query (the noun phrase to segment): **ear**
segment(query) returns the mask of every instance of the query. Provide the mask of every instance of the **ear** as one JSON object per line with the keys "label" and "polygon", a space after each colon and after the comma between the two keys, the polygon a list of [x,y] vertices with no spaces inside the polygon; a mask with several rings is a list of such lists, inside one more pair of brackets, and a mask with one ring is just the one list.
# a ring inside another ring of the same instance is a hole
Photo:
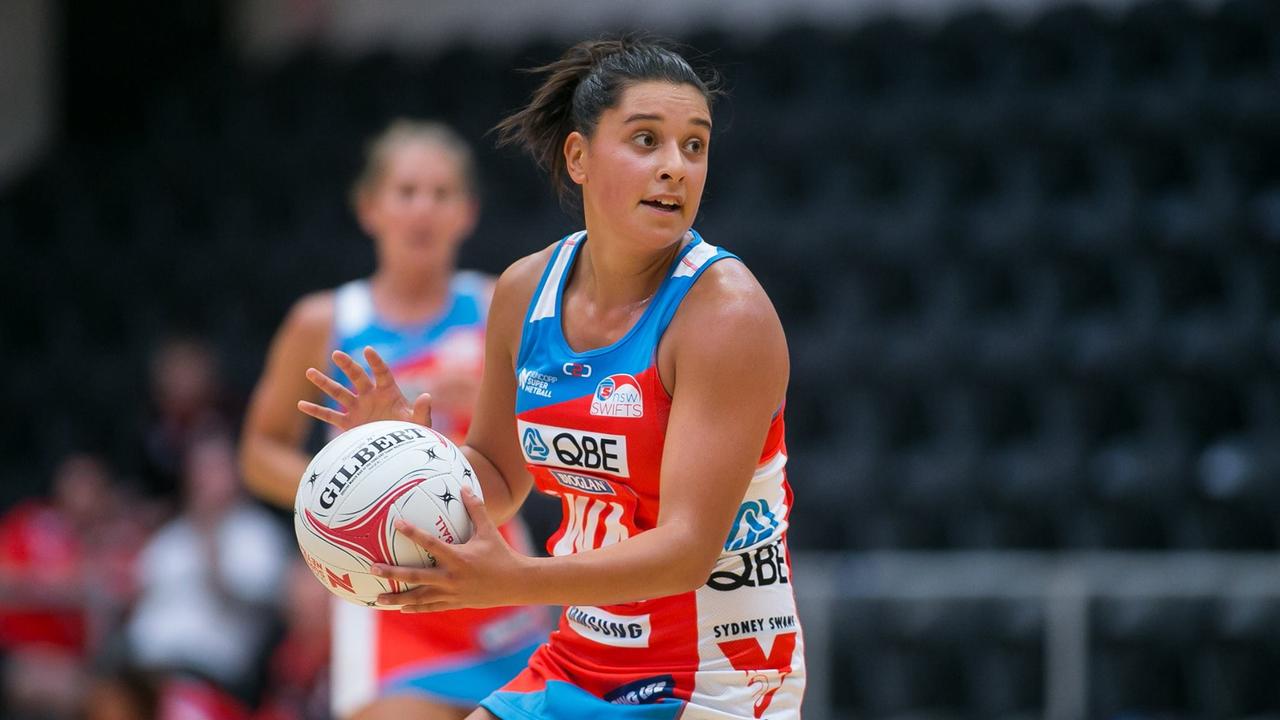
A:
{"label": "ear", "polygon": [[573,131],[566,137],[563,149],[565,160],[566,172],[575,184],[583,185],[587,179],[586,164],[589,149],[586,137],[577,131]]}

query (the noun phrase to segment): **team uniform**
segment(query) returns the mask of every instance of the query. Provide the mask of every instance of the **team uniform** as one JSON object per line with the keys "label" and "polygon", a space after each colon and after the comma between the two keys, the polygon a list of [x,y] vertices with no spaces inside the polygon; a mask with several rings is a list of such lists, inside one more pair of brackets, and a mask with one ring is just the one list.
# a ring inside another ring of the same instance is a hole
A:
{"label": "team uniform", "polygon": [[[523,669],[534,649],[546,639],[549,622],[544,608],[500,608],[413,614],[376,610],[334,600],[332,706],[337,716],[346,716],[377,697],[396,694],[415,694],[458,706],[472,706]],[[486,276],[461,271],[454,276],[443,312],[433,320],[411,327],[391,326],[376,315],[368,280],[356,280],[338,288],[335,297],[334,346],[358,359],[364,346],[371,346],[385,359],[408,398],[433,389],[447,377],[467,376],[478,382],[483,366],[485,321],[493,284]],[[459,443],[470,424],[470,408],[433,408],[433,427]],[[524,526],[517,518],[500,528],[508,543],[527,552],[531,546]]]}
{"label": "team uniform", "polygon": [[[603,607],[567,606],[548,643],[534,653],[526,670],[481,704],[503,720],[584,717],[617,718],[798,718],[805,679],[802,636],[796,616],[785,537],[792,497],[785,473],[784,420],[780,409],[773,420],[752,480],[709,581],[697,590],[672,596]],[[641,318],[627,334],[612,345],[579,353],[568,347],[561,325],[562,296],[573,261],[587,239],[582,231],[560,241],[530,302],[517,363],[517,425],[524,457],[539,490],[562,499],[563,521],[547,548],[556,557],[604,547],[655,527],[661,502],[659,477],[671,400],[657,374],[657,345],[685,294],[712,263],[732,256],[691,232],[690,242],[682,249]]]}

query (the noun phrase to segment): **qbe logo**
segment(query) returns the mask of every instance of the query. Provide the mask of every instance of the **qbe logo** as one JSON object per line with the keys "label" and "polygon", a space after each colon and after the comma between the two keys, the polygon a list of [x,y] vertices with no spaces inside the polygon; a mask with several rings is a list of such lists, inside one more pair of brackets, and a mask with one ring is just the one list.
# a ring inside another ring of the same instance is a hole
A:
{"label": "qbe logo", "polygon": [[530,426],[522,432],[522,445],[527,459],[537,462],[541,462],[547,459],[549,452],[548,448],[537,429]]}
{"label": "qbe logo", "polygon": [[574,429],[531,423],[518,419],[518,430],[526,462],[571,470],[587,470],[607,473],[620,477],[629,477],[626,436],[591,432]]}
{"label": "qbe logo", "polygon": [[725,551],[736,551],[755,546],[773,537],[780,527],[780,522],[765,499],[753,499],[741,504],[724,547]]}
{"label": "qbe logo", "polygon": [[622,418],[641,418],[644,411],[643,399],[639,384],[634,377],[628,374],[614,374],[601,380],[598,384],[590,405],[590,414],[596,416]]}

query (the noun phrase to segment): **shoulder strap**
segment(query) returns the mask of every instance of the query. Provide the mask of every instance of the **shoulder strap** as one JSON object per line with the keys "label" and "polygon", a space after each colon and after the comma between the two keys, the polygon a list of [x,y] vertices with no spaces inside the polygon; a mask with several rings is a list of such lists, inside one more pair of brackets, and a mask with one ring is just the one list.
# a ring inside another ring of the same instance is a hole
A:
{"label": "shoulder strap", "polygon": [[548,264],[534,296],[527,319],[528,323],[555,317],[558,309],[560,295],[567,271],[582,239],[586,235],[584,230],[563,238],[552,259]]}
{"label": "shoulder strap", "polygon": [[368,282],[365,278],[348,282],[338,288],[335,292],[334,321],[335,340],[339,342],[360,332],[374,321],[374,308]]}
{"label": "shoulder strap", "polygon": [[682,301],[702,273],[714,263],[727,258],[736,258],[737,256],[707,242],[695,231],[691,230],[694,236],[694,241],[677,261],[669,282],[665,286],[655,302],[658,304],[653,313],[653,328],[657,337],[662,336]]}

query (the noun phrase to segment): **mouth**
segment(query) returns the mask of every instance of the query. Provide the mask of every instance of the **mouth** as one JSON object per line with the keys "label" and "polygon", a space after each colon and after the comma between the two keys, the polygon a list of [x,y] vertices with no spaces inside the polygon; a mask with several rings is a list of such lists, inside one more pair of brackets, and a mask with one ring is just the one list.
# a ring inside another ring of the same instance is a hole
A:
{"label": "mouth", "polygon": [[641,204],[667,214],[676,214],[683,208],[679,201],[669,198],[659,198],[657,199],[642,200]]}

